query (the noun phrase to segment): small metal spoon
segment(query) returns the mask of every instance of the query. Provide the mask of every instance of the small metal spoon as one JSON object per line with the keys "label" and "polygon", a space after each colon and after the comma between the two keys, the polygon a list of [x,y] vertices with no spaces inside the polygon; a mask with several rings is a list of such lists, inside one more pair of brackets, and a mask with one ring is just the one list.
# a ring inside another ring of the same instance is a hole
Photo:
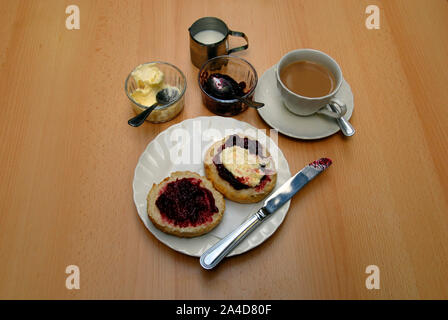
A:
{"label": "small metal spoon", "polygon": [[168,104],[176,99],[179,94],[178,90],[171,88],[166,88],[157,92],[156,97],[157,102],[151,106],[146,109],[142,112],[136,116],[128,120],[128,124],[134,127],[138,127],[143,124],[146,119],[153,110],[159,105],[164,105]]}
{"label": "small metal spoon", "polygon": [[[356,132],[352,125],[346,119],[342,117],[338,118],[336,120],[342,132],[345,136],[353,136],[355,133]],[[337,110],[335,106],[331,103],[329,103],[328,106],[333,112],[337,112]]]}
{"label": "small metal spoon", "polygon": [[250,107],[257,109],[263,107],[264,103],[257,102],[241,97],[238,93],[240,90],[239,84],[233,79],[228,76],[217,73],[210,76],[207,80],[207,86],[211,92],[212,95],[218,98],[223,99],[236,99]]}
{"label": "small metal spoon", "polygon": [[264,103],[258,102],[243,98],[237,97],[235,98],[240,101],[250,107],[253,108],[257,109],[263,107],[264,105]]}

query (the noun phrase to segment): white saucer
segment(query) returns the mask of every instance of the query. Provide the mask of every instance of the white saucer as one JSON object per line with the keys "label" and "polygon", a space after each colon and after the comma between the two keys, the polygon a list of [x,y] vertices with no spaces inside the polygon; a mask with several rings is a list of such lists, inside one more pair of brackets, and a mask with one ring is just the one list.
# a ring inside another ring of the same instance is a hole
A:
{"label": "white saucer", "polygon": [[[340,129],[335,119],[328,117],[324,115],[316,114],[309,116],[299,116],[292,113],[283,105],[281,95],[277,87],[275,71],[275,65],[264,73],[260,78],[254,96],[254,100],[265,103],[264,107],[258,109],[258,113],[265,122],[273,128],[278,130],[282,134],[295,138],[312,140],[327,137],[339,131]],[[349,120],[353,112],[354,107],[353,94],[349,85],[344,79],[339,92],[337,93],[336,98],[346,103],[347,111],[343,118]]]}

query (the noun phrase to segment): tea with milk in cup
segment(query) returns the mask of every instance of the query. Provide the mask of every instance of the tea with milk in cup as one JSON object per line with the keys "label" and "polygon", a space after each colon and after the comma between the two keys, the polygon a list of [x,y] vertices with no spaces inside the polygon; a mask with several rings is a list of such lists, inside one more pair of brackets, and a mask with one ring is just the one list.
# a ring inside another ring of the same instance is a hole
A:
{"label": "tea with milk in cup", "polygon": [[336,88],[336,81],[332,72],[325,67],[317,63],[309,61],[304,60],[293,62],[283,67],[280,71],[280,78],[284,85],[291,91],[299,95],[312,98],[325,96],[331,93]]}

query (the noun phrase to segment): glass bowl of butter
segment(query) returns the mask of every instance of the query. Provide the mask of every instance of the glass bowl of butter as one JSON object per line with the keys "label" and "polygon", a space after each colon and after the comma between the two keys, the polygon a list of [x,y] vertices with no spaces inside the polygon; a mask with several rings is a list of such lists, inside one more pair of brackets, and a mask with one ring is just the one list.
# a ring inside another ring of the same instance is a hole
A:
{"label": "glass bowl of butter", "polygon": [[125,92],[131,103],[131,106],[137,115],[149,107],[156,103],[156,96],[159,91],[166,88],[172,88],[179,91],[177,99],[166,105],[159,105],[152,111],[146,120],[153,123],[160,123],[168,121],[174,118],[182,111],[184,104],[184,99],[186,88],[186,80],[185,76],[179,68],[167,62],[156,61],[142,64],[133,69],[126,79],[125,84]]}

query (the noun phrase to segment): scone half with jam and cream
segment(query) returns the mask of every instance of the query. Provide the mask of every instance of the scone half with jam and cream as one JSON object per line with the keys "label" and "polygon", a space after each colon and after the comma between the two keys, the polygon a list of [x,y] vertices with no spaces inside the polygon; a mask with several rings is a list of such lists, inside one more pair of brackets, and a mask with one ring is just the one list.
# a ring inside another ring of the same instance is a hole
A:
{"label": "scone half with jam and cream", "polygon": [[188,171],[178,171],[173,173],[158,184],[154,184],[148,194],[147,199],[147,209],[149,218],[154,225],[163,232],[181,237],[193,237],[202,235],[210,231],[218,225],[222,219],[225,208],[225,204],[223,196],[215,189],[210,181],[196,173]]}
{"label": "scone half with jam and cream", "polygon": [[253,138],[242,134],[234,134],[214,143],[207,151],[205,155],[204,164],[205,172],[207,177],[213,184],[215,188],[230,200],[241,203],[253,203],[261,201],[272,191],[276,184],[277,178],[277,172],[275,168],[275,164],[269,152],[260,142]]}

